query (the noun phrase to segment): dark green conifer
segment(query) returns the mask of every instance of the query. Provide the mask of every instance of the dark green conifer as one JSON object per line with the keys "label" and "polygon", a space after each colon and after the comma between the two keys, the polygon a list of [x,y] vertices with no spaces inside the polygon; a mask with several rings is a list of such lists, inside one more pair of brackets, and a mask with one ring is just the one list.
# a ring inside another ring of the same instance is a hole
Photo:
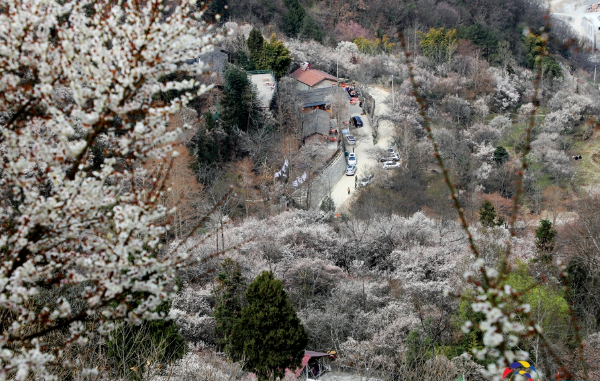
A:
{"label": "dark green conifer", "polygon": [[481,205],[479,212],[479,219],[482,225],[486,227],[498,226],[504,223],[504,221],[502,218],[498,218],[493,205],[490,201],[484,200]]}
{"label": "dark green conifer", "polygon": [[252,61],[256,64],[260,57],[263,49],[264,39],[259,29],[253,28],[250,33],[247,41],[247,45],[250,53],[250,57]]}
{"label": "dark green conifer", "polygon": [[505,162],[509,159],[509,155],[507,151],[504,147],[500,146],[497,146],[494,152],[493,158],[495,162],[499,165],[503,164]]}
{"label": "dark green conifer", "polygon": [[230,352],[230,337],[234,325],[240,319],[242,308],[242,296],[244,281],[239,268],[239,264],[227,257],[221,265],[223,271],[218,274],[217,279],[218,284],[213,293],[217,300],[214,316],[216,324],[215,330],[215,334],[217,338],[217,343],[224,352]]}
{"label": "dark green conifer", "polygon": [[552,222],[543,218],[540,222],[540,226],[536,229],[535,234],[536,238],[535,241],[536,247],[540,255],[546,255],[550,253],[554,248],[557,231],[552,228]]}
{"label": "dark green conifer", "polygon": [[234,324],[231,337],[231,348],[229,353],[234,360],[244,360],[244,366],[246,370],[254,373],[261,380],[283,377],[286,368],[295,369],[300,366],[308,340],[308,336],[301,322],[292,306],[280,280],[275,279],[272,272],[263,271],[250,285],[245,295],[247,306],[243,308],[240,319]]}

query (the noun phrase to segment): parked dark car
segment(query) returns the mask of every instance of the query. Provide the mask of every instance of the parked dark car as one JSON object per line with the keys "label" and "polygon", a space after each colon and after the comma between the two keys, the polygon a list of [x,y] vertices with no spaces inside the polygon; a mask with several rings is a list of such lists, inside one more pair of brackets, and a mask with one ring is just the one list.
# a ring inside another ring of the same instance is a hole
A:
{"label": "parked dark car", "polygon": [[350,118],[352,122],[355,127],[363,127],[363,123],[361,118],[358,116],[354,116]]}

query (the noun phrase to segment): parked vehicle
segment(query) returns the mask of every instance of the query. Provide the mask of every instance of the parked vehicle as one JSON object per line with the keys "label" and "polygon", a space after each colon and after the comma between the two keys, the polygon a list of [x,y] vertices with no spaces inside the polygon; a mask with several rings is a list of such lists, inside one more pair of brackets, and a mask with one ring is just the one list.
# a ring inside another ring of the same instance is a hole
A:
{"label": "parked vehicle", "polygon": [[401,163],[392,161],[388,161],[383,164],[383,169],[386,169],[399,168],[401,167]]}
{"label": "parked vehicle", "polygon": [[356,143],[356,139],[351,135],[347,135],[346,138],[348,144],[350,145],[354,145]]}
{"label": "parked vehicle", "polygon": [[392,154],[394,154],[395,153],[394,148],[395,147],[390,146],[388,148],[387,146],[387,151]]}
{"label": "parked vehicle", "polygon": [[394,153],[388,156],[380,158],[380,162],[394,161],[398,161],[400,160],[400,156],[398,154]]}
{"label": "parked vehicle", "polygon": [[356,165],[357,163],[357,158],[355,153],[350,153],[348,157],[348,164],[351,165]]}
{"label": "parked vehicle", "polygon": [[358,116],[352,116],[351,119],[351,121],[355,127],[363,127],[363,123],[361,118]]}
{"label": "parked vehicle", "polygon": [[355,175],[356,171],[356,165],[352,164],[353,165],[349,165],[346,170],[346,174],[347,176],[351,176]]}
{"label": "parked vehicle", "polygon": [[360,186],[362,186],[363,187],[368,185],[374,181],[374,175],[372,174],[368,174],[360,180]]}

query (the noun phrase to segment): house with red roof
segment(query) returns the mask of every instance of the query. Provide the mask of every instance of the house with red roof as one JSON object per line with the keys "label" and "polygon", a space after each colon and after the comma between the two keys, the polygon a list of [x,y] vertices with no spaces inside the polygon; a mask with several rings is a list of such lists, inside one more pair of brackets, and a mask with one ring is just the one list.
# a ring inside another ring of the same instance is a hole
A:
{"label": "house with red roof", "polygon": [[310,64],[305,62],[302,66],[289,75],[293,78],[297,80],[297,88],[300,90],[306,90],[322,88],[334,86],[339,82],[338,78],[319,70],[310,68]]}

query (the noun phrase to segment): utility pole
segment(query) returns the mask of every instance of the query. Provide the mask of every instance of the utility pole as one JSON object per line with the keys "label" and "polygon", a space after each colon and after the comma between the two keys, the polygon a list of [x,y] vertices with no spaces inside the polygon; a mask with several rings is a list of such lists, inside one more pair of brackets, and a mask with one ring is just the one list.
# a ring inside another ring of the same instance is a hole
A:
{"label": "utility pole", "polygon": [[336,79],[337,77],[339,81],[339,66],[338,61],[339,59],[336,54]]}
{"label": "utility pole", "polygon": [[594,73],[594,86],[596,82],[596,70],[597,66],[595,64]]}
{"label": "utility pole", "polygon": [[394,107],[394,84],[393,80],[394,78],[393,73],[391,77],[392,79],[392,97],[393,109]]}

